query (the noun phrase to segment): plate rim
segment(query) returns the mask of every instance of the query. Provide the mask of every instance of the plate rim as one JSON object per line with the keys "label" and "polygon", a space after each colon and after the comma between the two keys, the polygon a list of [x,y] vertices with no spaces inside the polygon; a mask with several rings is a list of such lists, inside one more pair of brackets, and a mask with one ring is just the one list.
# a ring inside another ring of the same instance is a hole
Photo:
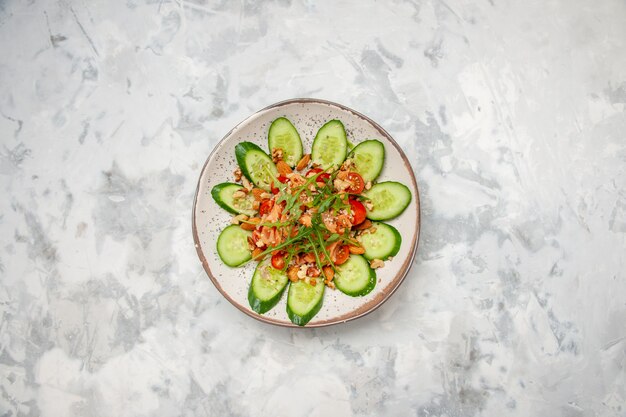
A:
{"label": "plate rim", "polygon": [[[192,207],[192,232],[196,251],[205,272],[219,293],[241,312],[261,322],[281,327],[292,328],[316,328],[330,326],[348,322],[366,316],[380,307],[394,294],[404,281],[413,264],[419,243],[421,231],[421,206],[419,189],[412,166],[406,155],[400,146],[386,130],[376,122],[363,114],[344,105],[328,100],[313,98],[293,98],[274,103],[255,112],[244,119],[227,132],[214,147],[208,156],[201,170],[199,175]],[[201,247],[196,222],[196,211],[201,183],[209,162],[227,138],[241,126],[268,110],[290,104],[320,104],[332,106],[351,113],[369,123],[398,150],[405,165],[408,169],[411,180],[416,191],[416,223],[415,228],[416,235],[410,250],[410,255],[403,263],[398,274],[393,278],[396,283],[389,291],[385,291],[382,298],[373,305],[370,305],[375,299],[348,313],[350,317],[329,319],[303,326],[298,326],[290,322],[286,323],[248,310],[232,299],[223,289],[212,273]]]}

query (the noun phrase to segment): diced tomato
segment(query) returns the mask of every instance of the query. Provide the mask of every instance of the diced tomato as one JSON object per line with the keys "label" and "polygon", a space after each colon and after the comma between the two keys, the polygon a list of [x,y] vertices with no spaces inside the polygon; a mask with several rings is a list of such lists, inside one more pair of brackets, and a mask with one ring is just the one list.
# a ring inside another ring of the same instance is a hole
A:
{"label": "diced tomato", "polygon": [[310,169],[306,174],[305,177],[310,177],[314,175],[319,174],[316,179],[316,182],[322,182],[322,183],[330,179],[330,174],[325,172],[323,172],[323,170],[319,168],[312,168],[314,169]]}
{"label": "diced tomato", "polygon": [[350,199],[349,202],[353,216],[352,226],[357,225],[362,223],[366,218],[366,210],[363,204],[359,201],[355,199]]}
{"label": "diced tomato", "polygon": [[365,186],[365,184],[363,178],[358,173],[354,172],[349,172],[347,176],[347,180],[353,184],[346,190],[350,193],[354,194],[358,194],[362,192]]}
{"label": "diced tomato", "polygon": [[335,253],[335,262],[333,262],[337,265],[340,265],[346,262],[350,254],[348,246],[344,245],[338,248]]}
{"label": "diced tomato", "polygon": [[284,184],[285,183],[288,181],[288,178],[282,174],[277,177],[277,180]]}
{"label": "diced tomato", "polygon": [[284,268],[285,264],[284,253],[280,252],[271,256],[271,263],[274,268],[277,269],[281,270]]}
{"label": "diced tomato", "polygon": [[271,192],[274,194],[278,194],[280,192],[279,188],[278,188],[274,186],[274,182],[273,181],[270,185]]}
{"label": "diced tomato", "polygon": [[261,216],[266,214],[269,213],[275,203],[271,200],[267,199],[261,202],[259,209],[259,213]]}

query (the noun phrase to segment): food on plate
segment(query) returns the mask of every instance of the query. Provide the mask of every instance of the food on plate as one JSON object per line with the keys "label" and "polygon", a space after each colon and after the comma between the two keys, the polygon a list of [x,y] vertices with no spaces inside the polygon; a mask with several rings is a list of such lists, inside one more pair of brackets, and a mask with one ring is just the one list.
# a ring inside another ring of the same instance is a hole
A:
{"label": "food on plate", "polygon": [[235,156],[239,167],[234,173],[234,182],[221,183],[212,188],[211,194],[218,205],[233,214],[230,224],[222,230],[217,241],[217,252],[222,261],[230,267],[240,267],[252,261],[258,262],[250,283],[248,298],[251,309],[261,315],[275,307],[287,291],[286,312],[293,324],[304,326],[321,310],[326,289],[338,290],[352,297],[366,296],[375,288],[377,280],[376,269],[383,268],[386,262],[398,253],[402,242],[400,234],[393,226],[380,222],[399,216],[407,207],[412,197],[410,190],[398,182],[388,181],[373,184],[383,170],[385,155],[384,145],[378,140],[364,140],[350,150],[343,123],[339,120],[330,120],[321,127],[314,138],[310,154],[305,154],[299,132],[287,118],[281,117],[272,122],[268,130],[269,154],[252,142],[241,142],[235,148]]}

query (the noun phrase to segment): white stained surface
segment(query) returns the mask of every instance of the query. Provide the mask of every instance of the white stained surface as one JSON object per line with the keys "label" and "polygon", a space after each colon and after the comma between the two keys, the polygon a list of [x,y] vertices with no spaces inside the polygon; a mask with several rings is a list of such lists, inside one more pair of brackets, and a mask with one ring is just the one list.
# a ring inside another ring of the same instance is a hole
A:
{"label": "white stained surface", "polygon": [[[524,1],[479,0],[346,2],[280,1],[8,1],[0,6],[0,416],[479,416],[623,416],[626,412],[626,171],[626,5],[622,0]],[[218,293],[202,269],[191,236],[191,206],[200,169],[214,146],[237,123],[268,104],[294,97],[315,97],[342,103],[376,120],[398,141],[411,160],[421,191],[422,223],[420,246],[410,274],[395,295],[376,312],[347,324],[316,330],[280,328],[260,323],[237,310]]]}

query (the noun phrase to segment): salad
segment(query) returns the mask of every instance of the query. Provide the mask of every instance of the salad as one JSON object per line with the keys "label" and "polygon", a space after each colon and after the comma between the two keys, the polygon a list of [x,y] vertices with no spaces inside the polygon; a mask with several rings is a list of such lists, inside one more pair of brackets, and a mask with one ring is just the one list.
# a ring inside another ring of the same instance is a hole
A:
{"label": "salad", "polygon": [[354,146],[348,142],[344,126],[340,120],[330,120],[320,128],[314,139],[310,154],[305,154],[299,133],[287,118],[282,117],[273,121],[268,132],[269,154],[252,142],[241,142],[235,146],[235,156],[239,166],[234,173],[234,181],[216,185],[210,192],[217,204],[232,214],[231,224],[222,230],[217,241],[217,252],[221,260],[230,267],[240,267],[252,261],[257,262],[248,291],[248,299],[251,309],[262,315],[277,305],[287,288],[287,315],[294,324],[304,326],[321,310],[326,289],[337,290],[351,297],[363,296],[374,290],[377,280],[376,269],[381,268],[397,254],[402,243],[400,233],[392,226],[381,221],[399,216],[410,203],[412,196],[408,186],[392,181],[375,183],[383,167],[385,158],[385,146],[378,140],[366,140]]}

